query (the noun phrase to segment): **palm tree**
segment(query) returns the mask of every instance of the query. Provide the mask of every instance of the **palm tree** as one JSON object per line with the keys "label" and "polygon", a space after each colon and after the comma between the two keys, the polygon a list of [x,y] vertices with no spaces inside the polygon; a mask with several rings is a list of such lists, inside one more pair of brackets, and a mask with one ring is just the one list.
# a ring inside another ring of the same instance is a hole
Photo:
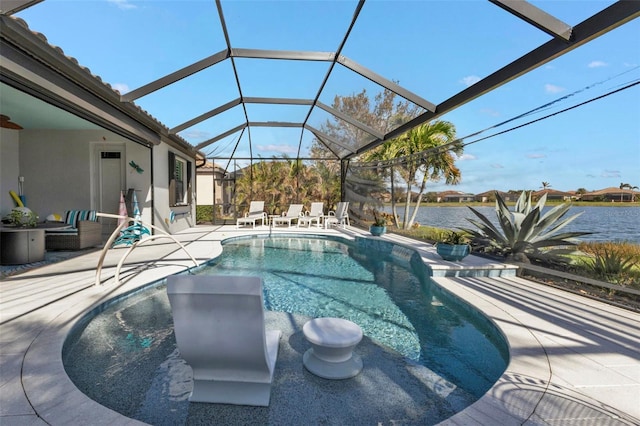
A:
{"label": "palm tree", "polygon": [[623,195],[624,195],[622,191],[625,189],[629,189],[631,192],[630,197],[630,201],[632,201],[632,203],[635,199],[635,195],[633,192],[634,189],[638,189],[638,186],[632,186],[631,184],[627,183],[621,183],[619,189],[620,187],[621,193],[621,203],[623,200]]}
{"label": "palm tree", "polygon": [[548,182],[543,181],[542,184],[542,189],[545,190],[551,187],[551,184]]}
{"label": "palm tree", "polygon": [[[394,152],[396,158],[405,158],[398,168],[398,172],[406,184],[406,193],[403,229],[410,229],[414,222],[428,181],[438,181],[443,178],[447,184],[458,184],[461,178],[460,170],[455,166],[455,159],[453,154],[460,156],[463,151],[463,145],[461,141],[456,140],[456,128],[451,122],[438,120],[414,128],[394,140]],[[420,185],[413,213],[409,217],[412,189],[413,185]]]}

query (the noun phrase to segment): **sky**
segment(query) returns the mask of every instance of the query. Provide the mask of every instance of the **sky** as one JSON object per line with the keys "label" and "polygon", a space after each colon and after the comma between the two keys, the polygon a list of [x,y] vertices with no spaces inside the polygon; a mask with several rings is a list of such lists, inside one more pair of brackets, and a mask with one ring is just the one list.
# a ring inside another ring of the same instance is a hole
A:
{"label": "sky", "polygon": [[[453,123],[467,147],[457,162],[463,176],[459,186],[429,183],[428,191],[454,190],[477,194],[488,190],[540,189],[545,181],[555,190],[596,190],[626,183],[640,187],[640,83],[640,51],[640,19],[636,19],[440,117]],[[438,104],[550,39],[550,37],[487,1],[367,0],[341,54],[434,104]],[[226,48],[214,1],[46,0],[17,14],[31,28],[123,94]],[[356,1],[222,1],[222,8],[233,48],[336,52],[356,8]],[[136,104],[170,128],[239,97],[231,62],[227,60],[159,91],[136,100]],[[320,62],[239,59],[235,61],[243,96],[314,99],[330,63]],[[314,137],[307,131],[263,127],[251,129],[251,152],[247,133],[235,133],[201,150],[218,157],[231,156],[296,156],[300,141],[304,157]],[[372,96],[380,91],[380,87],[343,67],[337,65],[318,100],[330,106],[335,95],[349,96],[364,89]],[[610,5],[613,1],[550,0],[531,3],[572,26]],[[239,106],[178,133],[194,146],[244,122],[244,112]],[[251,121],[304,121],[309,108],[294,106],[248,105],[247,112]],[[330,117],[316,107],[308,120],[317,129]]]}

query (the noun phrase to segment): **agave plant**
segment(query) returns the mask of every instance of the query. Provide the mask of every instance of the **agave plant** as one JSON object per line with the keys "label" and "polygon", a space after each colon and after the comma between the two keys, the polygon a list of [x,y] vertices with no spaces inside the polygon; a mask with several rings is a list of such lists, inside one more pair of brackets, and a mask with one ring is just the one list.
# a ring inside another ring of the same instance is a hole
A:
{"label": "agave plant", "polygon": [[473,208],[469,207],[480,220],[466,218],[479,229],[462,229],[477,238],[488,243],[500,253],[516,259],[526,261],[532,257],[555,256],[571,252],[566,246],[574,246],[578,244],[576,237],[590,234],[590,232],[557,232],[583,213],[564,218],[570,207],[570,203],[564,203],[553,208],[542,216],[542,211],[546,202],[546,194],[541,197],[536,205],[532,207],[531,193],[527,194],[523,191],[517,201],[514,210],[510,211],[500,194],[496,192],[496,212],[502,232],[485,216]]}

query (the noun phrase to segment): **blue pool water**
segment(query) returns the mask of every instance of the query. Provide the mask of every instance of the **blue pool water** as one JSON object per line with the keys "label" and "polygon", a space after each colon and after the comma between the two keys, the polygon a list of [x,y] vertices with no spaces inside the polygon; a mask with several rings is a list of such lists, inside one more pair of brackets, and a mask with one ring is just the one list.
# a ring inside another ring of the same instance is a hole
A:
{"label": "blue pool water", "polygon": [[[506,369],[508,351],[505,342],[490,322],[471,307],[452,299],[428,279],[425,272],[412,261],[411,250],[397,250],[322,238],[257,238],[235,239],[226,243],[222,255],[207,266],[195,272],[199,274],[256,275],[263,278],[265,309],[279,315],[279,329],[293,323],[290,335],[281,346],[276,379],[282,383],[272,391],[272,401],[290,400],[293,391],[299,398],[316,399],[322,412],[326,407],[321,395],[339,395],[348,381],[327,382],[304,373],[299,359],[307,344],[298,330],[307,318],[329,316],[348,319],[360,325],[367,339],[359,345],[365,364],[361,379],[351,380],[362,387],[377,368],[382,372],[376,391],[406,382],[401,393],[409,396],[409,402],[389,402],[391,411],[404,406],[402,415],[414,410],[415,419],[405,424],[432,424],[450,416],[483,395]],[[102,308],[85,319],[67,339],[63,353],[65,368],[77,387],[91,398],[127,416],[153,424],[195,424],[228,413],[218,406],[202,408],[211,404],[188,404],[190,376],[176,349],[171,313],[165,286],[160,284]],[[246,424],[296,424],[289,411],[291,407],[273,406],[262,421],[248,419]],[[364,420],[366,414],[378,419],[383,415],[365,406],[362,413],[353,410],[353,402],[343,395],[329,404],[335,408]],[[408,376],[404,379],[397,378],[383,366],[393,358],[393,368]],[[336,415],[326,424],[349,424],[349,419]],[[411,391],[410,381],[416,381],[425,388]],[[235,420],[247,411],[228,411]],[[287,390],[286,386],[299,381],[299,388]],[[395,411],[388,419],[398,418]]]}
{"label": "blue pool water", "polygon": [[265,306],[269,310],[301,314],[311,317],[337,317],[347,319],[359,325],[367,336],[436,371],[447,379],[480,396],[494,383],[506,367],[506,345],[495,329],[480,315],[447,297],[426,277],[421,278],[413,271],[408,262],[397,262],[389,254],[332,239],[291,237],[287,238],[256,238],[235,240],[224,245],[223,255],[198,274],[237,275],[255,275],[263,278]]}

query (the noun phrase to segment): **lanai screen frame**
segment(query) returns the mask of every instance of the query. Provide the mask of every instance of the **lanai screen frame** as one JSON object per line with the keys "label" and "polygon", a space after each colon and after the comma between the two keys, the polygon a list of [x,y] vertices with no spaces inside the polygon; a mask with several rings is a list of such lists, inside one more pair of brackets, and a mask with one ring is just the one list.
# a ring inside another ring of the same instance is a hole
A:
{"label": "lanai screen frame", "polygon": [[[501,0],[488,0],[492,3],[552,36],[551,40],[526,54],[437,105],[415,94],[341,54],[365,1],[359,0],[350,24],[336,52],[262,50],[234,48],[230,42],[221,0],[215,0],[227,47],[228,48],[121,96],[122,102],[131,102],[208,67],[229,59],[233,66],[240,97],[170,129],[170,133],[177,134],[198,123],[221,113],[235,106],[242,105],[246,121],[194,147],[199,150],[243,129],[254,127],[299,127],[314,134],[317,140],[335,155],[335,149],[325,143],[333,139],[307,123],[314,108],[319,108],[371,135],[374,139],[343,156],[336,155],[339,160],[349,160],[415,127],[438,118],[444,114],[576,48],[625,23],[640,16],[640,3],[633,1],[619,1],[573,27],[525,1]],[[415,118],[386,133],[381,133],[319,101],[320,96],[337,63],[425,110]],[[320,86],[314,99],[302,99],[251,97],[244,97],[235,62],[236,58],[284,60],[319,61],[329,62],[330,66]],[[245,106],[252,103],[279,105],[309,105],[309,110],[304,121],[299,123],[287,122],[251,122]],[[299,160],[302,141],[302,133],[297,151]]]}
{"label": "lanai screen frame", "polygon": [[[412,92],[341,54],[367,0],[359,0],[355,6],[351,20],[336,50],[332,52],[316,51],[269,50],[234,47],[231,42],[224,13],[222,0],[214,0],[226,44],[226,48],[119,96],[122,104],[133,104],[137,99],[162,89],[208,68],[226,61],[231,63],[239,96],[232,100],[168,129],[168,133],[180,138],[180,133],[207,119],[214,117],[239,105],[244,113],[244,121],[193,147],[199,151],[233,134],[259,127],[300,128],[300,135],[296,159],[304,161],[301,152],[305,131],[313,135],[316,140],[327,148],[328,158],[348,161],[388,140],[392,139],[417,126],[435,119],[491,91],[640,16],[640,1],[618,1],[598,12],[573,27],[526,1],[503,0],[488,0],[489,2],[548,35],[551,39],[487,76],[471,86],[436,104]],[[382,89],[389,90],[423,111],[414,118],[387,132],[381,132],[319,101],[329,78],[338,65],[372,82]],[[244,96],[243,85],[237,70],[236,59],[252,59],[318,61],[328,63],[329,67],[314,96],[309,98],[265,97]],[[309,123],[310,115],[317,109],[345,122],[368,135],[368,139],[355,147],[345,146]],[[250,120],[246,106],[252,104],[277,105],[294,105],[308,107],[305,119],[300,122],[280,121],[257,122]],[[42,2],[44,0],[3,0],[0,14],[9,16]],[[253,154],[253,143],[249,142],[251,162],[262,158]]]}

